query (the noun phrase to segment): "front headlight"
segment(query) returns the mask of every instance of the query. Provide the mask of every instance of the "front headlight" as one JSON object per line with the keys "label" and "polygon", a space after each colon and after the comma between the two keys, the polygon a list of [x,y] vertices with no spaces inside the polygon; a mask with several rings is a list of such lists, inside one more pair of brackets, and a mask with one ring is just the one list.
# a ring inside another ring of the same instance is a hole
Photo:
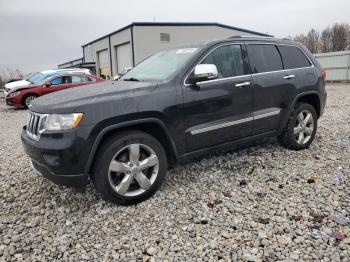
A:
{"label": "front headlight", "polygon": [[56,130],[54,131],[63,130],[67,130],[76,128],[79,124],[83,116],[83,113],[73,113],[71,114],[47,114],[42,121],[40,129],[45,130],[52,130],[50,131]]}
{"label": "front headlight", "polygon": [[14,92],[10,93],[9,92],[8,97],[12,97],[17,96],[20,92],[21,91],[18,91]]}

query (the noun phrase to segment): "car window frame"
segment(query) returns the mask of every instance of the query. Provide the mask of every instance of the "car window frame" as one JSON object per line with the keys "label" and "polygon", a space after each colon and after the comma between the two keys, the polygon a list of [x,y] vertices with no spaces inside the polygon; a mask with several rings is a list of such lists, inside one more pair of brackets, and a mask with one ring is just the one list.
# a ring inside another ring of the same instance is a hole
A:
{"label": "car window frame", "polygon": [[[187,83],[186,82],[188,78],[193,71],[195,67],[199,64],[214,50],[219,47],[226,45],[238,44],[242,46],[242,51],[246,52],[246,57],[243,57],[244,62],[248,68],[246,69],[248,73],[244,75],[225,78],[208,80],[199,83],[207,83],[232,79],[247,76],[251,76],[263,74],[267,74],[286,71],[303,69],[308,68],[313,68],[316,66],[312,60],[305,52],[300,46],[293,44],[280,43],[276,42],[252,41],[240,41],[238,42],[229,42],[221,43],[210,48],[205,51],[204,52],[199,60],[196,62],[194,64],[188,72],[183,79],[183,87],[193,86]],[[255,45],[253,44],[270,45],[274,45],[277,49],[280,54],[282,60],[283,70],[271,71],[264,72],[260,73],[253,73],[251,70],[249,58],[248,51],[246,47],[248,45]],[[279,46],[291,46],[300,49],[309,61],[311,65],[307,67],[288,69],[285,68],[284,61],[280,51]]]}
{"label": "car window frame", "polygon": [[[204,83],[217,81],[221,81],[251,75],[250,67],[248,62],[247,51],[244,42],[224,42],[226,43],[222,43],[212,46],[204,51],[199,60],[194,63],[195,64],[190,67],[191,68],[184,78],[183,83],[184,86],[192,86],[192,84],[186,83],[186,82],[188,78],[194,70],[197,65],[201,64],[201,62],[205,59],[215,50],[219,48],[224,46],[235,45],[240,45],[241,47],[243,63],[244,63],[244,72],[245,74],[237,76],[228,77],[222,78],[217,78],[212,80],[208,80],[200,82],[198,83]],[[245,53],[246,55],[243,54]]]}
{"label": "car window frame", "polygon": [[59,78],[63,78],[65,76],[60,75],[62,76],[57,76],[51,79],[49,79],[46,83],[46,84],[49,83],[51,87],[52,86],[57,86],[62,85],[65,83],[57,84],[52,84],[52,80],[53,81]]}
{"label": "car window frame", "polygon": [[[273,73],[280,72],[288,71],[292,70],[296,70],[308,68],[314,68],[315,66],[314,62],[311,59],[305,52],[302,48],[297,45],[281,43],[272,42],[270,43],[264,42],[260,42],[256,41],[258,42],[249,42],[244,44],[248,45],[250,44],[252,45],[257,44],[274,45],[278,48],[279,45],[280,46],[290,46],[295,47],[301,50],[302,52],[306,57],[309,61],[311,65],[307,67],[296,68],[290,69],[286,69],[284,65],[283,57],[281,55],[283,66],[283,70],[270,71],[266,72],[258,73],[254,73],[250,74],[253,76],[256,75]],[[280,52],[279,48],[278,50]],[[250,62],[249,65],[250,67]]]}
{"label": "car window frame", "polygon": [[[313,62],[309,57],[304,51],[303,49],[295,45],[279,44],[281,45],[277,45],[277,49],[278,48],[281,55],[283,61],[284,69],[287,70],[291,70],[304,68],[308,68],[314,66],[314,64]],[[279,48],[281,46],[287,46],[296,48],[300,50],[301,52],[306,58],[310,65],[308,66],[292,68],[287,68],[285,67],[285,63],[282,49]]]}
{"label": "car window frame", "polygon": [[[209,63],[205,61],[213,55],[215,56],[215,54],[214,53],[220,49],[222,49],[228,47],[231,49],[236,48],[240,50],[240,57],[242,64],[242,74],[233,75],[224,77],[217,78],[217,79],[228,78],[237,76],[241,76],[245,74],[246,73],[246,69],[245,65],[244,56],[242,48],[242,45],[238,44],[234,44],[230,45],[226,45],[218,47],[211,51],[198,65],[205,64],[213,64],[217,67],[219,75],[220,74],[222,74],[222,72],[220,72],[220,67],[218,64],[214,63]],[[233,55],[232,50],[230,50],[230,56],[232,56],[228,59],[227,60],[225,56],[225,60],[230,62],[234,61],[235,57]],[[192,70],[191,75],[193,72]]]}
{"label": "car window frame", "polygon": [[252,42],[253,43],[249,43],[246,45],[256,45],[254,46],[261,45],[259,46],[268,45],[273,46],[276,50],[280,59],[281,63],[281,69],[275,70],[268,70],[263,72],[259,72],[253,73],[252,63],[251,63],[249,55],[249,48],[247,48],[248,54],[249,64],[252,74],[253,75],[262,74],[272,72],[279,72],[285,70],[285,67],[282,55],[280,50],[277,45],[277,43],[268,43],[264,44],[260,43],[256,43]]}

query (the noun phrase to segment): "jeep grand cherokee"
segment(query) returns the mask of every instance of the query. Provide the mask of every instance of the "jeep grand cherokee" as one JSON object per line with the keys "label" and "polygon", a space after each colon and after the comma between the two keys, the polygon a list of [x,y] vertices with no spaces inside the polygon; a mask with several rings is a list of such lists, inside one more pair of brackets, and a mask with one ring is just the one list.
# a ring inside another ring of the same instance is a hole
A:
{"label": "jeep grand cherokee", "polygon": [[318,119],[322,114],[326,102],[325,73],[309,51],[299,43],[271,38],[253,38],[233,37],[227,39],[183,46],[152,55],[116,81],[75,88],[52,94],[35,100],[32,104],[29,123],[23,128],[22,139],[25,151],[29,156],[32,167],[42,175],[58,184],[75,187],[83,187],[91,181],[104,198],[121,205],[135,204],[152,196],[161,185],[169,165],[180,163],[190,158],[219,149],[224,150],[265,136],[277,136],[283,146],[296,150],[308,148],[315,137]]}

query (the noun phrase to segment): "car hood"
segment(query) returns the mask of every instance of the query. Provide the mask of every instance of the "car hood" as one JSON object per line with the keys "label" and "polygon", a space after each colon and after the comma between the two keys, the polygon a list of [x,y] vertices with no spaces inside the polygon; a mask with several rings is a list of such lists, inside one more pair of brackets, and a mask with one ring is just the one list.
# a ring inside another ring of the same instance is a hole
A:
{"label": "car hood", "polygon": [[5,85],[5,88],[8,89],[12,90],[13,89],[18,87],[22,87],[27,86],[31,84],[29,81],[24,80],[20,80],[18,81],[12,82]]}
{"label": "car hood", "polygon": [[30,85],[20,86],[16,86],[12,88],[8,89],[7,88],[8,92],[14,92],[26,89],[30,89],[32,88],[39,87],[39,85],[35,85],[29,84]]}
{"label": "car hood", "polygon": [[146,89],[156,87],[156,83],[146,82],[118,81],[104,81],[104,82],[77,87],[72,88],[42,96],[33,101],[30,110],[39,113],[68,113],[82,111],[91,104],[104,104],[113,101],[121,100],[128,97],[136,96]]}

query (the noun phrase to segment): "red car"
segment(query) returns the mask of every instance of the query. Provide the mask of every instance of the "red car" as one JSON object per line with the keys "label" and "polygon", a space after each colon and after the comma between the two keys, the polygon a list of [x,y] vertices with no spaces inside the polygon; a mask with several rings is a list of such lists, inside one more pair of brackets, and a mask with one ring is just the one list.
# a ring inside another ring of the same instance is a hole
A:
{"label": "red car", "polygon": [[6,104],[10,106],[21,107],[28,107],[32,100],[40,96],[50,93],[74,87],[96,83],[104,81],[103,79],[93,75],[80,73],[61,73],[63,72],[49,75],[46,75],[31,85],[13,88],[7,95],[5,98],[6,100]]}

